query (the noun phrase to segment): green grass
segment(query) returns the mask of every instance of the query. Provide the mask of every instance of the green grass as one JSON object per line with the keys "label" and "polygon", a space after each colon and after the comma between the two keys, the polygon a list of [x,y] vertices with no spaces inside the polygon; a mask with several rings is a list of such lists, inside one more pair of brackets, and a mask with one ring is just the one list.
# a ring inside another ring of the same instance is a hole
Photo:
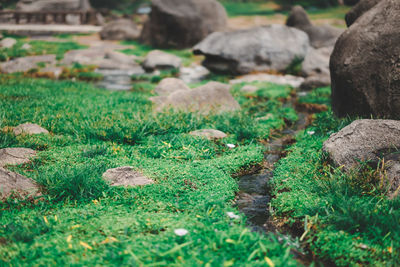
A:
{"label": "green grass", "polygon": [[[338,131],[351,122],[351,119],[339,120],[333,117],[331,110],[318,115],[315,121],[311,127],[297,136],[297,143],[289,149],[289,155],[280,161],[274,173],[273,187],[275,197],[272,202],[276,217],[283,221],[290,227],[298,228],[302,224],[304,228],[299,230],[305,233],[303,237],[309,249],[319,258],[339,266],[398,266],[400,262],[400,199],[389,200],[385,195],[385,189],[380,186],[377,170],[368,168],[362,169],[351,174],[345,174],[339,169],[332,168],[328,163],[326,155],[322,151],[322,144],[331,134]],[[299,100],[304,103],[313,103],[326,104],[329,100],[328,88],[322,88]]]}
{"label": "green grass", "polygon": [[[86,47],[73,41],[61,42],[50,42],[46,41],[36,40],[29,41],[23,38],[17,38],[17,44],[10,48],[0,48],[0,61],[5,61],[20,57],[49,54],[55,54],[58,60],[63,58],[65,53],[70,50],[81,49]],[[22,49],[22,45],[26,43],[32,45],[31,49],[25,50],[27,49]]]}
{"label": "green grass", "polygon": [[[258,144],[257,140],[267,139],[272,131],[282,128],[293,112],[283,107],[283,103],[273,96],[245,96],[234,87],[233,93],[243,107],[240,112],[205,115],[169,112],[161,114],[153,114],[149,99],[154,85],[146,83],[136,87],[133,92],[111,92],[92,88],[89,84],[37,79],[24,79],[3,75],[0,79],[0,134],[0,147],[29,147],[38,151],[38,155],[32,163],[10,168],[35,180],[43,187],[44,197],[35,204],[28,200],[10,200],[0,204],[0,265],[11,266],[51,266],[56,265],[93,266],[97,265],[206,266],[270,266],[270,260],[277,266],[297,266],[290,252],[289,241],[278,241],[276,236],[250,232],[246,227],[244,217],[234,221],[227,216],[228,211],[239,213],[232,205],[238,186],[232,175],[258,164],[263,160],[264,147]],[[110,187],[100,176],[109,168],[127,165],[131,166],[155,180],[156,184],[128,189]],[[51,135],[23,136],[15,137],[6,127],[15,126],[24,122],[38,123],[49,130]],[[188,135],[190,131],[203,128],[216,128],[229,134],[228,138],[215,142]],[[276,117],[269,121],[256,121],[255,117],[273,113]],[[174,234],[176,228],[186,228],[190,234],[181,237]],[[236,149],[228,149],[226,143],[237,144]],[[272,90],[273,85],[269,85],[259,91]]]}

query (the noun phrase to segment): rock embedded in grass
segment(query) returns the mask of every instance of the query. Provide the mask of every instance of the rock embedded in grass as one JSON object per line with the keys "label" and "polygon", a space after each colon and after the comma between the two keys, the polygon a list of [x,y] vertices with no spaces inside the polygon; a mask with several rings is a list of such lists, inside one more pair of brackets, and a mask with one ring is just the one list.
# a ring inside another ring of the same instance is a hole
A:
{"label": "rock embedded in grass", "polygon": [[304,78],[291,75],[276,75],[265,73],[258,73],[256,74],[248,74],[232,80],[230,80],[230,84],[235,84],[244,82],[248,83],[253,82],[267,82],[282,85],[288,85],[294,88],[298,88],[304,81]]}
{"label": "rock embedded in grass", "polygon": [[309,48],[309,38],[304,32],[284,25],[269,25],[242,30],[223,32],[215,32],[210,35],[193,48],[194,53],[200,55],[204,55],[205,59],[202,64],[212,71],[217,72],[239,74],[245,74],[257,71],[274,71],[285,72],[287,68],[295,62],[303,60]]}
{"label": "rock embedded in grass", "polygon": [[30,135],[39,134],[47,134],[49,133],[48,130],[47,130],[36,124],[29,123],[25,123],[17,126],[13,129],[13,133],[16,135],[26,134]]}
{"label": "rock embedded in grass", "polygon": [[256,86],[252,85],[247,85],[243,86],[240,90],[241,92],[246,93],[254,93],[260,89]]}
{"label": "rock embedded in grass", "polygon": [[[400,183],[400,177],[397,172],[398,164],[400,164],[400,157],[398,157],[400,152],[400,121],[392,120],[373,120],[367,119],[365,120],[357,120],[344,128],[337,133],[331,135],[328,140],[324,142],[323,149],[329,156],[335,166],[343,166],[344,171],[350,171],[359,166],[360,162],[367,162],[376,168],[383,158],[387,167],[392,168],[387,174],[391,185],[391,193],[398,189],[393,186]],[[394,176],[389,175],[394,174]]]}
{"label": "rock embedded in grass", "polygon": [[0,64],[0,68],[2,72],[7,73],[24,72],[28,71],[32,69],[37,69],[39,63],[43,63],[51,65],[55,65],[56,63],[56,55],[40,55],[36,56],[32,56],[17,58],[4,63]]}
{"label": "rock embedded in grass", "polygon": [[28,148],[3,148],[5,149],[0,149],[0,167],[2,167],[8,165],[17,165],[29,163],[31,158],[35,156],[36,154],[37,153],[33,150]]}
{"label": "rock embedded in grass", "polygon": [[160,96],[167,96],[176,91],[183,90],[190,90],[190,89],[182,80],[175,78],[165,78],[159,83],[155,89],[155,92]]}
{"label": "rock embedded in grass", "polygon": [[219,82],[209,82],[209,83],[191,90],[182,90],[176,91],[167,96],[152,97],[150,100],[156,105],[155,110],[157,112],[161,112],[172,108],[174,110],[186,112],[198,112],[202,114],[207,114],[211,112],[219,113],[222,112],[239,110],[240,106],[230,93],[230,86]]}
{"label": "rock embedded in grass", "polygon": [[155,183],[154,182],[153,180],[143,175],[142,173],[135,171],[133,167],[129,166],[123,166],[125,167],[120,167],[107,170],[103,175],[103,178],[111,183],[111,186],[122,186],[126,187],[139,186],[151,184]]}
{"label": "rock embedded in grass", "polygon": [[26,196],[32,194],[36,195],[39,190],[37,185],[31,179],[17,173],[9,171],[5,169],[0,167],[0,199],[6,198],[14,193],[20,196]]}
{"label": "rock embedded in grass", "polygon": [[0,48],[11,48],[18,42],[13,38],[5,38],[0,41]]}
{"label": "rock embedded in grass", "polygon": [[202,137],[206,138],[210,140],[222,139],[228,137],[226,136],[228,135],[221,131],[213,129],[200,129],[202,130],[198,130],[190,132],[189,134],[193,136]]}
{"label": "rock embedded in grass", "polygon": [[175,55],[158,50],[154,50],[150,52],[149,52],[146,57],[142,65],[145,70],[148,71],[158,70],[175,69],[179,69],[182,63],[182,59]]}

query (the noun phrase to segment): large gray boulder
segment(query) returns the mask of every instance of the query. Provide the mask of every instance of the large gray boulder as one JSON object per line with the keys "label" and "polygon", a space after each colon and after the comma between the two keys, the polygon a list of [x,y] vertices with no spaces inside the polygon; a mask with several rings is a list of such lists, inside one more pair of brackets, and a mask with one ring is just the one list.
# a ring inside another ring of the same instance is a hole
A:
{"label": "large gray boulder", "polygon": [[136,24],[132,21],[128,19],[118,19],[120,20],[113,21],[105,25],[102,29],[100,33],[100,35],[101,39],[106,40],[135,40],[139,38],[140,36],[140,31]]}
{"label": "large gray boulder", "polygon": [[182,63],[182,59],[179,57],[175,55],[161,51],[162,50],[153,50],[147,54],[145,59],[143,63],[142,64],[143,68],[147,71],[152,71],[158,69],[158,70],[173,69],[179,69]]}
{"label": "large gray boulder", "polygon": [[294,6],[291,11],[288,18],[287,17],[286,25],[292,27],[296,28],[305,32],[309,35],[311,45],[315,48],[319,48],[329,46],[333,46],[338,38],[341,34],[343,30],[333,27],[329,25],[317,26],[312,25],[307,13],[301,6]]}
{"label": "large gray boulder", "polygon": [[204,85],[191,90],[182,90],[176,91],[167,96],[154,97],[150,99],[155,103],[155,111],[160,112],[166,109],[170,109],[171,108],[175,110],[187,112],[198,112],[204,114],[212,112],[216,112],[216,113],[228,111],[234,111],[240,109],[238,102],[233,97],[230,93],[230,86],[217,82],[210,82]]}
{"label": "large gray boulder", "polygon": [[400,183],[400,177],[397,172],[400,162],[398,158],[400,150],[400,121],[392,120],[373,120],[368,119],[364,120],[357,120],[337,133],[331,135],[329,139],[323,144],[323,149],[329,156],[335,166],[343,166],[344,171],[349,171],[359,166],[359,162],[369,162],[374,168],[383,158],[388,165],[388,178],[391,185],[391,192],[397,189],[396,185]]}
{"label": "large gray boulder", "polygon": [[20,196],[36,195],[39,190],[37,185],[30,179],[24,176],[14,172],[12,172],[0,167],[0,199],[4,199],[8,197],[13,194],[17,194],[15,195]]}
{"label": "large gray boulder", "polygon": [[357,4],[346,14],[345,18],[347,26],[349,27],[360,17],[366,12],[369,10],[381,1],[383,0],[362,0]]}
{"label": "large gray boulder", "polygon": [[227,21],[227,15],[223,6],[217,0],[152,0],[152,10],[149,19],[144,27],[141,38],[144,42],[155,47],[162,47],[160,48],[170,47],[183,48],[190,47],[199,42],[212,32],[222,30],[226,27]]}
{"label": "large gray boulder", "polygon": [[330,65],[332,85],[332,107],[334,112],[341,117],[348,115],[352,116],[371,117],[400,118],[400,27],[400,0],[383,0],[358,19],[338,40],[331,58]]}
{"label": "large gray boulder", "polygon": [[257,27],[249,29],[227,32],[217,32],[212,34],[195,46],[193,50],[195,54],[203,55],[206,57],[203,65],[212,71],[244,74],[256,71],[279,71],[284,72],[293,62],[304,59],[310,46],[308,37],[304,32],[282,25],[271,25],[269,26]]}
{"label": "large gray boulder", "polygon": [[16,4],[16,9],[19,11],[31,12],[50,11],[90,11],[91,7],[89,0],[21,0]]}

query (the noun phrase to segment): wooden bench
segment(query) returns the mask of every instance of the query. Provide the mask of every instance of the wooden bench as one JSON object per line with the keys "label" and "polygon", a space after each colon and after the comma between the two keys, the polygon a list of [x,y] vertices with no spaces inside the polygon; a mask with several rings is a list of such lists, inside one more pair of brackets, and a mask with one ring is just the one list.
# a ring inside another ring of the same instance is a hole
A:
{"label": "wooden bench", "polygon": [[96,11],[84,11],[86,12],[78,11],[52,11],[30,12],[10,10],[0,10],[0,18],[6,16],[9,21],[13,21],[17,24],[21,24],[25,18],[25,23],[36,23],[47,24],[56,22],[60,24],[67,24],[67,16],[72,15],[79,16],[80,22],[81,25],[86,24],[96,24]]}

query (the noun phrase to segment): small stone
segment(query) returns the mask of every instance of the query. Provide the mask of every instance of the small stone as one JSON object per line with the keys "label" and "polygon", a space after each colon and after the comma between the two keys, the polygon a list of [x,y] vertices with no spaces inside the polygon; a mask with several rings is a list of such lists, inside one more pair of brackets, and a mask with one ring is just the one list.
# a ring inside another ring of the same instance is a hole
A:
{"label": "small stone", "polygon": [[159,83],[155,89],[155,91],[158,95],[163,96],[167,96],[176,91],[183,90],[190,90],[190,89],[182,80],[175,78],[165,78]]}
{"label": "small stone", "polygon": [[259,88],[257,86],[251,85],[246,85],[242,87],[240,91],[244,93],[255,93]]}
{"label": "small stone", "polygon": [[28,43],[26,43],[22,45],[21,49],[28,50],[29,50],[33,47]]}
{"label": "small stone", "polygon": [[16,39],[12,38],[5,38],[0,41],[0,47],[3,48],[11,48],[17,43]]}
{"label": "small stone", "polygon": [[184,236],[188,234],[189,233],[188,230],[181,228],[180,229],[176,229],[175,228],[174,233],[179,236]]}
{"label": "small stone", "polygon": [[149,52],[146,57],[144,62],[143,63],[143,68],[147,71],[152,71],[156,69],[164,70],[167,69],[179,69],[182,63],[182,59],[177,56],[158,50],[154,50],[150,52]]}
{"label": "small stone", "polygon": [[108,181],[111,182],[111,186],[122,186],[126,187],[137,186],[141,186],[151,184],[155,183],[154,182],[153,180],[134,170],[134,168],[130,166],[123,166],[125,167],[120,167],[107,170],[103,175],[103,178]]}
{"label": "small stone", "polygon": [[26,124],[21,124],[16,127],[15,127],[13,131],[15,135],[27,134],[29,135],[42,134],[47,134],[49,133],[48,130],[47,130],[36,124],[28,123],[24,123]]}
{"label": "small stone", "polygon": [[209,140],[220,139],[226,138],[228,136],[223,132],[218,130],[212,129],[201,129],[203,130],[198,130],[190,132],[189,134],[193,136],[203,137],[209,139]]}
{"label": "small stone", "polygon": [[0,149],[0,167],[2,167],[8,165],[16,165],[25,164],[30,162],[30,158],[34,157],[37,154],[34,150],[26,148],[3,148],[5,149]]}
{"label": "small stone", "polygon": [[291,75],[276,75],[264,73],[259,73],[255,74],[252,74],[244,75],[236,79],[230,80],[230,84],[235,84],[244,82],[248,83],[255,82],[267,82],[282,85],[288,85],[294,88],[298,87],[304,82],[304,78]]}
{"label": "small stone", "polygon": [[0,167],[0,199],[9,197],[12,193],[16,193],[20,195],[25,196],[31,194],[36,194],[38,191],[38,186],[30,179],[24,176],[14,172],[12,172]]}

